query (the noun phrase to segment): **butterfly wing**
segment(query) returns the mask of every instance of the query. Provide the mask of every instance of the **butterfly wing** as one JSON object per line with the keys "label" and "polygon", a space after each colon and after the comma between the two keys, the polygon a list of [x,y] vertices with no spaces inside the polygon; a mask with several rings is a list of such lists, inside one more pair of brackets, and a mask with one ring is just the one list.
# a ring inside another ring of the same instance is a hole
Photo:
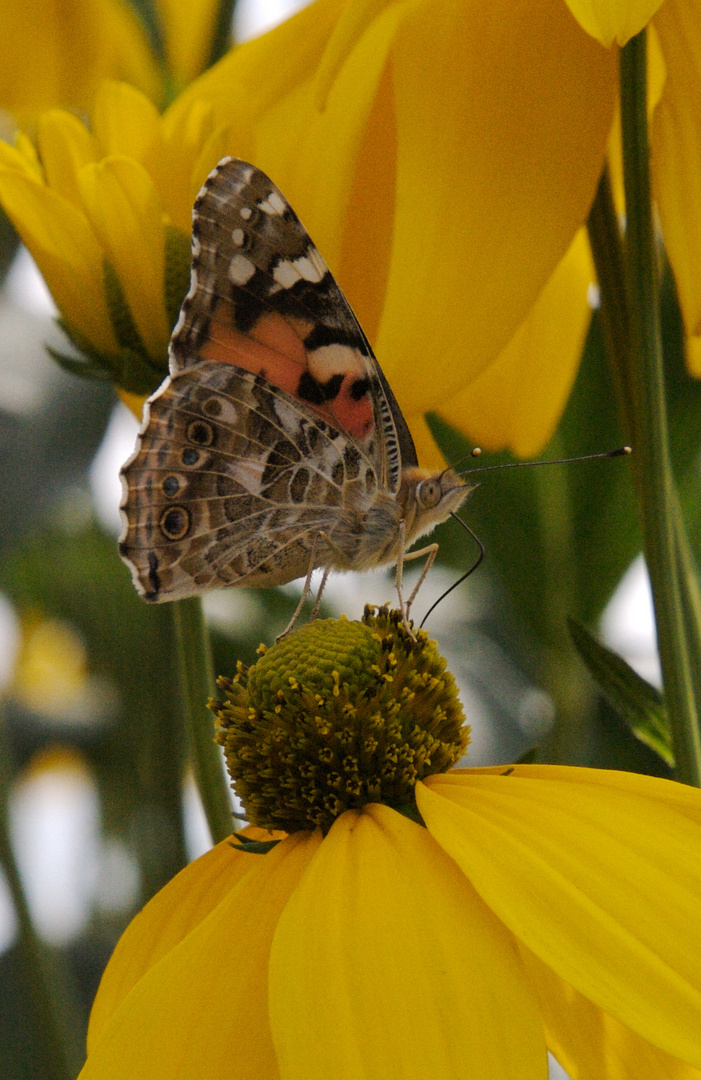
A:
{"label": "butterfly wing", "polygon": [[119,547],[139,590],[148,600],[175,599],[220,586],[280,584],[306,573],[314,540],[320,532],[331,534],[345,504],[365,505],[380,490],[395,494],[403,467],[416,464],[415,450],[406,423],[348,303],[294,212],[270,179],[249,164],[226,158],[209,177],[193,208],[192,283],[170,344],[170,377],[148,403],[144,426],[134,455],[123,469],[125,530]]}

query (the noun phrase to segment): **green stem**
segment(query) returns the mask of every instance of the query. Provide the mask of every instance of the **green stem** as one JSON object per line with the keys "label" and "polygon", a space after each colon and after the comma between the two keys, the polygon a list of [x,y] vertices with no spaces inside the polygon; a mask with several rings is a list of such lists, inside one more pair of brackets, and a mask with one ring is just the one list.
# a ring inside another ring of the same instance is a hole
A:
{"label": "green stem", "polygon": [[0,715],[0,860],[12,899],[19,930],[19,947],[22,959],[22,969],[27,991],[34,1014],[28,1027],[34,1037],[30,1052],[43,1080],[73,1080],[81,1065],[81,1054],[75,1036],[76,1024],[69,1019],[71,995],[63,984],[57,960],[36,934],[12,848],[7,810],[9,791],[9,749],[4,717]]}
{"label": "green stem", "polygon": [[625,250],[631,345],[633,428],[645,551],[655,607],[659,652],[675,750],[678,779],[701,787],[701,732],[694,690],[694,670],[700,666],[691,656],[693,641],[687,632],[686,617],[693,607],[686,593],[687,584],[680,566],[680,553],[685,542],[679,534],[681,524],[671,467],[662,360],[657,262],[650,189],[646,91],[646,39],[644,31],[629,42],[620,53],[621,106],[627,225]]}
{"label": "green stem", "polygon": [[214,721],[213,714],[206,708],[208,699],[214,695],[215,688],[209,640],[200,599],[195,598],[175,602],[171,605],[180,662],[181,684],[190,743],[190,753],[195,778],[213,841],[217,843],[231,834],[233,828],[231,803],[223,769],[221,750],[213,740]]}

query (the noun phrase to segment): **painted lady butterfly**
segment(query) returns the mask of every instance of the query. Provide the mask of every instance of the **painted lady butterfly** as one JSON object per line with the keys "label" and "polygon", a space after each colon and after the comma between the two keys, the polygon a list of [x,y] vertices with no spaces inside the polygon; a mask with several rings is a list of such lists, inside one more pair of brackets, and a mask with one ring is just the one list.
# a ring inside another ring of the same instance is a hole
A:
{"label": "painted lady butterfly", "polygon": [[[140,594],[148,601],[175,600],[220,587],[280,585],[306,575],[308,584],[312,569],[361,570],[397,561],[400,604],[407,615],[401,592],[401,573],[407,546],[459,508],[470,489],[453,471],[429,472],[419,469],[414,444],[396,400],[351,309],[301,223],[275,185],[254,166],[226,157],[210,174],[193,207],[192,281],[170,343],[170,375],[147,403],[136,451],[122,469],[124,530],[119,546]],[[422,550],[432,563],[437,545]]]}

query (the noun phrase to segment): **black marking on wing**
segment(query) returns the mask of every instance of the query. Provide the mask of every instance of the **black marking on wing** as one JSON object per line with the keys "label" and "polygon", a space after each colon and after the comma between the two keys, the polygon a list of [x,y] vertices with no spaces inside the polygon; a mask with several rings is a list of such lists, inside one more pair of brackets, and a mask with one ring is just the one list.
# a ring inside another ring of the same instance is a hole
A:
{"label": "black marking on wing", "polygon": [[159,561],[158,557],[154,551],[148,552],[148,561],[149,567],[148,578],[152,588],[152,595],[146,594],[146,599],[154,600],[160,591],[161,585],[160,577],[158,573]]}
{"label": "black marking on wing", "polygon": [[370,348],[363,337],[363,348],[359,349],[359,340],[357,334],[347,334],[339,327],[319,321],[305,338],[303,343],[306,349],[310,352],[323,347],[336,345],[345,346],[357,349],[367,356],[371,355]]}
{"label": "black marking on wing", "polygon": [[300,398],[314,404],[320,405],[334,400],[338,395],[344,380],[344,374],[336,374],[330,377],[326,382],[322,382],[314,377],[310,372],[305,371],[300,378],[297,390]]}

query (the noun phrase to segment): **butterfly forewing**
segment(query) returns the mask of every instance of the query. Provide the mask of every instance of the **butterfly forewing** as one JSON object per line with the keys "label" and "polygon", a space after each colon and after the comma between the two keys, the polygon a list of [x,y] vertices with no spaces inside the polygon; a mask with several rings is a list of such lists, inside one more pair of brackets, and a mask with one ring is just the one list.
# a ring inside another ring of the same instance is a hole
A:
{"label": "butterfly forewing", "polygon": [[323,259],[282,194],[262,172],[245,163],[231,160],[213,172],[195,204],[193,232],[193,272],[196,283],[184,304],[182,316],[173,336],[171,353],[176,370],[186,368],[195,358],[220,360],[263,375],[267,381],[292,395],[354,442],[360,452],[373,463],[380,485],[395,492],[399,484],[402,464],[394,405],[369,345],[353,313]]}

